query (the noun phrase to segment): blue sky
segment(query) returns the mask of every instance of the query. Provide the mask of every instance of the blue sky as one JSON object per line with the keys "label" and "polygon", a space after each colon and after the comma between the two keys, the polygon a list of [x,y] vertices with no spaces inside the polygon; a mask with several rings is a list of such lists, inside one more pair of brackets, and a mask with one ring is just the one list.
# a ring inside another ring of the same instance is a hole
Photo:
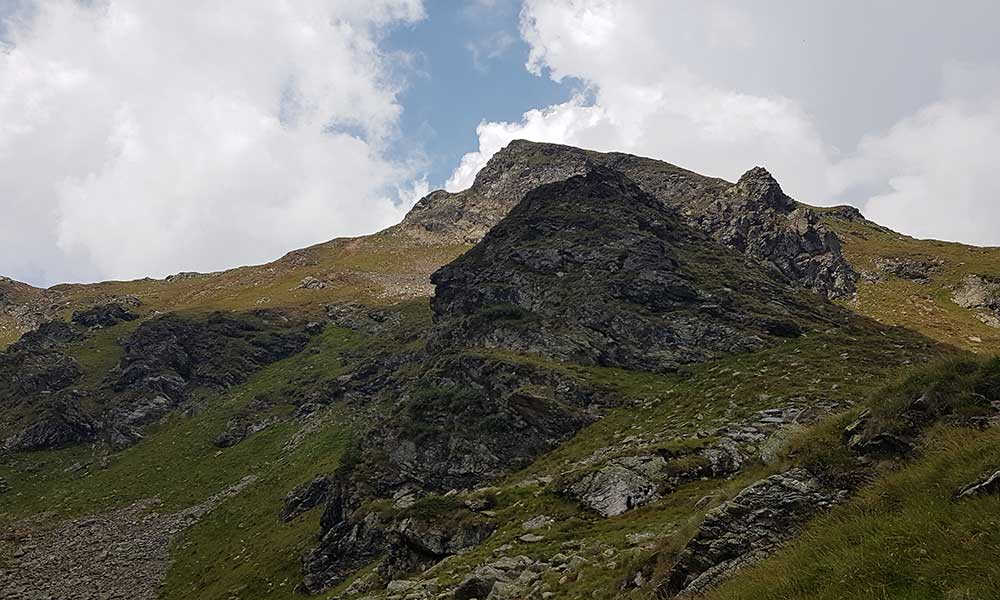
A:
{"label": "blue sky", "polygon": [[428,180],[432,188],[441,188],[463,155],[478,146],[476,127],[482,121],[517,121],[528,109],[564,102],[572,93],[573,81],[559,83],[530,73],[524,68],[530,50],[518,32],[520,3],[514,0],[497,0],[493,3],[473,2],[464,4],[453,0],[430,0],[425,3],[426,18],[414,24],[401,25],[390,31],[385,42],[387,51],[401,51],[413,56],[413,71],[405,77],[406,85],[399,99],[404,109],[400,120],[401,138],[394,149],[400,157],[416,150],[426,154]]}

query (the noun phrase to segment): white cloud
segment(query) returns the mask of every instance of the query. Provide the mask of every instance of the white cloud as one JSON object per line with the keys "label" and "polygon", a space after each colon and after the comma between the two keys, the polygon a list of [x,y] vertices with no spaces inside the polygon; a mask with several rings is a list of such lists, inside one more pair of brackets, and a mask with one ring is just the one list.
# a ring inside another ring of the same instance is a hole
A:
{"label": "white cloud", "polygon": [[505,54],[513,45],[516,41],[513,35],[505,31],[496,31],[484,35],[473,41],[467,42],[466,49],[470,52],[474,67],[479,71],[485,73],[489,71],[489,63]]}
{"label": "white cloud", "polygon": [[10,48],[0,55],[0,202],[5,218],[4,236],[0,236],[0,273],[35,282],[167,274],[179,270],[206,270],[271,259],[290,249],[339,235],[365,233],[394,223],[408,207],[396,193],[413,185],[413,168],[384,156],[400,114],[392,60],[379,49],[378,38],[384,27],[423,18],[420,0],[302,0],[292,3],[246,0],[234,11],[231,3],[217,0],[195,3],[130,0],[42,0],[27,24],[13,28]]}
{"label": "white cloud", "polygon": [[[591,87],[592,103],[579,96],[566,103],[528,112],[519,123],[483,123],[479,126],[480,150],[466,156],[447,184],[448,189],[459,189],[472,183],[475,173],[496,151],[515,137],[571,144],[606,151],[625,151],[677,161],[694,170],[732,178],[758,163],[770,164],[790,192],[811,193],[817,180],[825,180],[824,167],[832,150],[825,146],[805,113],[795,102],[780,96],[760,96],[723,89],[674,64],[660,46],[664,30],[661,20],[650,15],[660,10],[659,2],[631,3],[626,11],[620,2],[596,0],[592,2],[527,2],[522,17],[522,35],[531,47],[528,68],[539,75],[546,73],[554,79],[579,78]],[[706,13],[701,31],[705,39],[719,35],[718,10]],[[726,23],[740,21],[728,10]]]}
{"label": "white cloud", "polygon": [[[517,138],[573,144],[600,150],[619,150],[663,159],[700,172],[733,180],[754,164],[768,167],[792,196],[812,204],[854,203],[883,224],[908,233],[988,244],[1000,244],[1000,186],[993,157],[1000,144],[1000,77],[994,69],[957,69],[953,62],[997,62],[990,25],[1000,14],[1000,6],[975,0],[967,8],[977,19],[935,11],[932,3],[913,2],[905,12],[876,9],[863,2],[845,2],[832,11],[813,3],[779,2],[783,10],[761,11],[755,2],[699,3],[658,0],[527,0],[522,13],[522,36],[531,48],[527,69],[557,81],[576,77],[588,87],[588,97],[526,112],[519,122],[482,122],[478,128],[479,149],[466,155],[448,182],[448,190],[463,189],[495,151]],[[915,49],[911,41],[933,20],[935,35]],[[938,73],[932,86],[927,83],[929,69]],[[874,113],[883,116],[875,128],[870,120]],[[891,86],[890,94],[877,87],[881,81]]]}
{"label": "white cloud", "polygon": [[869,136],[862,141],[855,156],[835,166],[832,171],[845,185],[880,184],[884,190],[869,197],[864,208],[868,217],[917,237],[928,237],[986,245],[1000,244],[1000,180],[997,176],[997,150],[1000,146],[1000,81],[995,72],[962,70],[960,76],[975,80],[979,85],[952,90],[953,95],[934,103],[903,119],[884,134]]}

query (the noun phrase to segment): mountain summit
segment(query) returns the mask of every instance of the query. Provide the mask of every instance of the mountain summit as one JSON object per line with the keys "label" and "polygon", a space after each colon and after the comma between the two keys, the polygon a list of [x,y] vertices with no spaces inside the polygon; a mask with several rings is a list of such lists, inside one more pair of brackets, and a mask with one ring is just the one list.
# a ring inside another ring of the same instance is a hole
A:
{"label": "mountain summit", "polygon": [[816,211],[789,198],[765,169],[757,166],[744,174],[736,184],[703,176],[663,162],[619,153],[604,154],[566,146],[515,140],[492,158],[477,176],[471,188],[454,194],[442,191],[432,193],[419,202],[399,226],[400,233],[418,238],[439,241],[476,243],[531,190],[539,186],[582,174],[597,166],[619,171],[664,205],[678,211],[689,224],[707,233],[725,245],[765,262],[789,278],[815,290],[824,297],[845,297],[853,293],[858,276],[844,258],[837,235],[820,222]]}

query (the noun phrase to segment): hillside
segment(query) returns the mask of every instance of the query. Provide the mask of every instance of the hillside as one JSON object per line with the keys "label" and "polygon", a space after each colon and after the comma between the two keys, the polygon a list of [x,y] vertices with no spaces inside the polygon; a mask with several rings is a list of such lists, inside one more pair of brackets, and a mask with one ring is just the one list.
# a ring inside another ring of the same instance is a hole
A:
{"label": "hillside", "polygon": [[0,595],[5,597],[142,598],[665,598],[705,593],[711,598],[983,598],[1000,596],[1000,570],[991,558],[1000,547],[991,519],[998,505],[1000,369],[988,356],[1000,352],[1000,250],[909,238],[881,227],[847,207],[820,209],[790,199],[765,169],[753,168],[734,184],[650,159],[517,140],[493,158],[466,192],[429,194],[396,226],[368,237],[336,240],[291,253],[272,263],[215,273],[39,289],[0,279],[0,441]]}

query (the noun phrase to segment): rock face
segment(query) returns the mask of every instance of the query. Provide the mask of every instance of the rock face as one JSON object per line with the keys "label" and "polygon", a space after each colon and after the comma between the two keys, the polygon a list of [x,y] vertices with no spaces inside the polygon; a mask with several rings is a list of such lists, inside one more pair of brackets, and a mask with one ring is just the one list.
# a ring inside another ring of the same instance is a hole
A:
{"label": "rock face", "polygon": [[729,188],[716,200],[697,213],[684,211],[694,223],[725,245],[772,266],[792,280],[811,288],[825,297],[843,297],[853,293],[859,276],[843,257],[840,242],[836,235],[820,222],[818,214],[810,208],[799,205],[785,194],[771,175],[764,168],[756,167],[743,175],[735,186]]}
{"label": "rock face", "polygon": [[[0,405],[7,409],[0,419],[3,429],[16,431],[3,440],[2,447],[8,450],[31,450],[57,447],[95,439],[98,424],[76,407],[79,400],[75,391],[70,387],[83,376],[83,370],[77,361],[65,353],[66,344],[78,338],[79,334],[69,325],[59,322],[50,322],[27,334],[0,354]],[[23,417],[17,421],[8,421],[10,415],[33,414],[34,418]]]}
{"label": "rock face", "polygon": [[385,394],[402,396],[394,412],[380,420],[361,441],[354,457],[333,478],[323,516],[321,544],[304,560],[304,588],[312,593],[326,589],[383,554],[392,557],[387,568],[399,574],[434,555],[439,559],[479,540],[487,529],[482,524],[435,524],[431,538],[453,540],[446,544],[413,541],[408,535],[421,528],[419,519],[408,523],[364,508],[366,501],[375,498],[404,498],[426,493],[471,488],[482,482],[527,465],[540,454],[551,449],[594,420],[602,402],[611,402],[553,371],[474,356],[446,354],[431,360],[420,379],[401,387],[385,382]]}
{"label": "rock face", "polygon": [[589,174],[535,189],[474,248],[431,276],[438,289],[432,302],[437,322],[433,347],[475,346],[523,351],[580,363],[668,372],[683,363],[706,360],[720,354],[761,348],[776,336],[794,337],[815,321],[814,311],[827,309],[818,302],[790,290],[786,280],[683,223],[677,215],[619,173],[596,167]]}
{"label": "rock face", "polygon": [[16,395],[25,396],[55,393],[70,385],[83,374],[82,369],[75,360],[61,351],[66,343],[77,338],[78,334],[67,324],[59,322],[51,322],[41,325],[38,330],[25,334],[21,340],[12,345],[0,354],[0,394],[12,396]]}
{"label": "rock face", "polygon": [[[122,344],[124,355],[119,364],[98,383],[81,383],[83,369],[69,354],[74,344],[87,338],[90,329],[108,327],[137,317],[122,304],[109,303],[77,313],[72,323],[50,322],[27,334],[0,354],[0,403],[16,420],[0,412],[0,429],[8,433],[2,447],[9,450],[34,450],[49,449],[104,438],[116,448],[125,448],[141,438],[140,430],[182,403],[194,387],[225,387],[240,382],[259,368],[302,350],[309,338],[300,325],[266,313],[236,316],[217,313],[204,320],[187,319],[173,315],[152,319],[141,324]],[[232,426],[231,444],[260,430],[262,422],[239,422]]]}
{"label": "rock face", "polygon": [[[843,257],[838,237],[820,222],[817,212],[789,198],[767,171],[759,167],[749,170],[735,185],[720,179],[706,177],[660,161],[618,153],[603,154],[572,147],[515,140],[494,156],[480,172],[470,189],[454,194],[443,191],[434,192],[421,200],[395,231],[403,235],[447,243],[476,243],[534,188],[586,173],[597,165],[621,172],[663,204],[675,209],[687,223],[704,231],[722,243],[769,265],[789,278],[827,297],[844,297],[853,293],[859,276]],[[854,218],[857,211],[846,210],[846,218]]]}
{"label": "rock face", "polygon": [[106,304],[97,306],[81,311],[76,312],[72,317],[72,322],[87,327],[109,327],[124,321],[132,321],[139,317],[122,304],[115,302],[111,302]]}
{"label": "rock face", "polygon": [[810,518],[846,498],[847,492],[830,489],[804,469],[797,468],[759,481],[743,490],[733,499],[709,511],[697,533],[682,551],[657,591],[658,597],[665,598],[700,593],[742,567],[762,559],[790,537]]}
{"label": "rock face", "polygon": [[215,313],[203,322],[169,315],[144,322],[123,344],[124,355],[117,369],[112,385],[115,390],[145,391],[179,400],[186,388],[197,386],[229,386],[241,381],[258,368],[296,353],[304,347],[309,337],[304,332],[284,325],[275,327],[264,313],[256,317],[239,318],[223,313]]}
{"label": "rock face", "polygon": [[1000,327],[1000,278],[983,275],[967,275],[953,293],[953,301],[961,307],[976,310],[980,319],[987,324],[996,327]]}
{"label": "rock face", "polygon": [[475,244],[516,205],[521,201],[527,192],[541,185],[563,180],[586,171],[594,153],[570,147],[519,141],[512,142],[508,148],[494,156],[477,175],[474,184],[467,190],[453,194],[442,190],[433,192],[419,201],[396,229],[399,233],[419,239],[437,242]]}
{"label": "rock face", "polygon": [[[276,315],[260,312],[254,315],[240,317],[216,312],[202,322],[169,315],[144,322],[123,344],[124,355],[110,378],[110,388],[121,397],[106,418],[112,444],[118,448],[126,447],[141,438],[139,429],[154,422],[187,398],[187,394],[196,387],[226,387],[242,382],[250,374],[264,366],[302,351],[308,340],[308,335],[301,329],[283,321]],[[235,443],[253,432],[253,424],[237,424],[242,425],[231,441]]]}

